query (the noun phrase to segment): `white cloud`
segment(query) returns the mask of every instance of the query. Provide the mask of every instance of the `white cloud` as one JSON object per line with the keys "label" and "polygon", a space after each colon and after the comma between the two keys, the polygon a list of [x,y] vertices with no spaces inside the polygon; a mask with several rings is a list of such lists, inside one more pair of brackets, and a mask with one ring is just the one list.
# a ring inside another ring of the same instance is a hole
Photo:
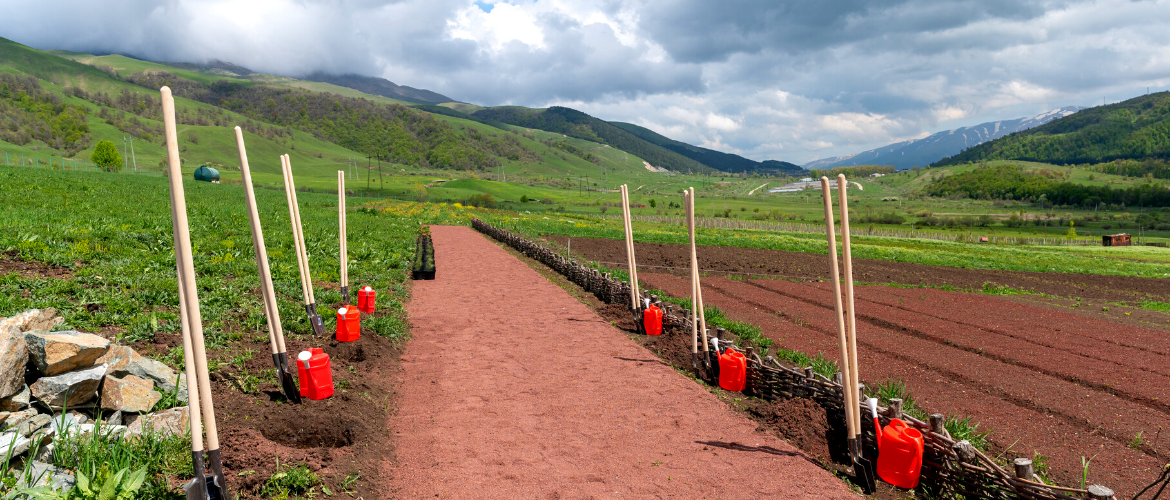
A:
{"label": "white cloud", "polygon": [[[1040,108],[1114,101],[1170,85],[1170,31],[1164,28],[1170,1],[1070,0],[1055,3],[1038,0],[894,0],[886,4],[834,4],[788,0],[742,0],[734,7],[705,0],[254,0],[82,1],[0,0],[6,38],[42,48],[123,53],[156,60],[186,61],[225,60],[265,72],[297,76],[317,71],[374,75],[478,104],[567,105],[605,119],[635,123],[675,139],[757,158],[803,163],[821,157],[848,154],[948,128],[1035,114]],[[85,30],[62,30],[55,19],[86,19]]]}

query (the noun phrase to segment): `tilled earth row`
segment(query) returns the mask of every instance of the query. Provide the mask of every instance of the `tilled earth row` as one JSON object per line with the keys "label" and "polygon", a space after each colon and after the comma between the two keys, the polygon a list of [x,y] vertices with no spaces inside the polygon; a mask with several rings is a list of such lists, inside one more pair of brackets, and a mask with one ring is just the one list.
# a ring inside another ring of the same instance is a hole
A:
{"label": "tilled earth row", "polygon": [[[1105,484],[1130,495],[1153,478],[1167,455],[1151,441],[1170,416],[1164,404],[1170,388],[1157,352],[1136,348],[1153,333],[1126,326],[1107,339],[1097,337],[1102,326],[1077,316],[1035,308],[1028,319],[1025,306],[985,296],[964,303],[962,294],[930,289],[907,290],[884,287],[857,287],[859,352],[863,381],[903,380],[923,407],[931,411],[970,416],[992,434],[988,438],[1004,457],[1043,455],[1052,469],[1050,476],[1067,485],[1080,484],[1081,457],[1093,457],[1089,481]],[[705,303],[721,308],[732,318],[761,326],[763,333],[785,347],[837,360],[837,331],[828,284],[799,284],[775,280],[733,280],[725,278],[703,278]],[[690,284],[686,279],[666,274],[641,273],[639,277],[648,285],[675,296],[689,296]],[[1128,446],[1137,433],[1142,432],[1147,444]]]}

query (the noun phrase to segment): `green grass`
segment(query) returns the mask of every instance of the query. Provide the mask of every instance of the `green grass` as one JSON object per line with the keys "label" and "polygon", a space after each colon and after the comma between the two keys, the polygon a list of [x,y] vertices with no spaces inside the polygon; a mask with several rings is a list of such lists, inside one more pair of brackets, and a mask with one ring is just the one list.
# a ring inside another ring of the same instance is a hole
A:
{"label": "green grass", "polygon": [[120,433],[106,432],[103,422],[98,421],[93,432],[88,434],[69,432],[56,438],[51,454],[52,465],[68,469],[92,479],[122,471],[135,471],[141,468],[147,468],[147,479],[142,491],[134,498],[155,499],[177,499],[182,497],[170,489],[165,476],[188,476],[192,467],[189,435],[170,435],[149,431],[136,439],[123,439]]}
{"label": "green grass", "polygon": [[321,480],[304,463],[293,466],[277,464],[277,472],[268,478],[259,492],[262,497],[280,500],[286,500],[292,498],[301,498],[303,494],[305,498],[312,498],[316,496],[316,488],[321,485]]}

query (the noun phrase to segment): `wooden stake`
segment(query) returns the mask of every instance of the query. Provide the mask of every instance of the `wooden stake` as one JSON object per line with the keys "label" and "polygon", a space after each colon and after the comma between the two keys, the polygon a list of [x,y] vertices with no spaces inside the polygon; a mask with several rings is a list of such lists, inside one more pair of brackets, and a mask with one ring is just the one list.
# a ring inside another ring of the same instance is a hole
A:
{"label": "wooden stake", "polygon": [[[171,90],[165,86],[160,89],[168,156],[168,173],[171,195],[175,238],[178,244],[176,248],[176,263],[181,290],[180,297],[186,310],[187,340],[190,344],[195,368],[195,380],[203,425],[206,431],[207,454],[218,484],[226,496],[227,492],[219,456],[219,442],[208,370],[193,260],[178,145],[174,101]],[[195,404],[191,396],[192,380],[189,375],[188,382],[189,407]]]}
{"label": "wooden stake", "polygon": [[[847,197],[847,180],[843,173],[838,175],[839,205],[841,216],[841,226],[846,300],[848,304],[848,323],[850,367],[851,376],[850,389],[856,395],[860,386],[858,357],[857,356],[856,322],[852,267],[849,221],[849,215]],[[851,408],[854,413],[854,420],[857,427],[852,437],[856,437],[860,432],[860,408],[856,399]]]}
{"label": "wooden stake", "polygon": [[839,338],[842,380],[841,381],[844,400],[847,428],[847,436],[852,439],[859,427],[854,415],[853,408],[859,408],[856,398],[856,390],[851,387],[851,382],[848,343],[841,294],[841,289],[838,265],[834,220],[829,182],[828,177],[822,177],[821,182],[823,193],[826,229],[827,240],[831,266],[831,271],[830,275],[835,299],[835,308]]}

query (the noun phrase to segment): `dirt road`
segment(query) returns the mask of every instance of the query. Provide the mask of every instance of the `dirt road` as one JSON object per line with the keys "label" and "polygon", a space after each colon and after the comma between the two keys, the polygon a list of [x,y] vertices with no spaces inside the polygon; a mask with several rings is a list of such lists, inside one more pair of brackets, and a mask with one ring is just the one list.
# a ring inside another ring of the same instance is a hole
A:
{"label": "dirt road", "polygon": [[401,358],[402,376],[398,412],[389,425],[398,452],[389,496],[400,498],[855,498],[844,483],[810,461],[800,451],[769,434],[757,431],[757,425],[737,414],[697,384],[669,368],[579,302],[468,227],[433,227],[438,279],[416,282],[408,309],[414,333]]}

